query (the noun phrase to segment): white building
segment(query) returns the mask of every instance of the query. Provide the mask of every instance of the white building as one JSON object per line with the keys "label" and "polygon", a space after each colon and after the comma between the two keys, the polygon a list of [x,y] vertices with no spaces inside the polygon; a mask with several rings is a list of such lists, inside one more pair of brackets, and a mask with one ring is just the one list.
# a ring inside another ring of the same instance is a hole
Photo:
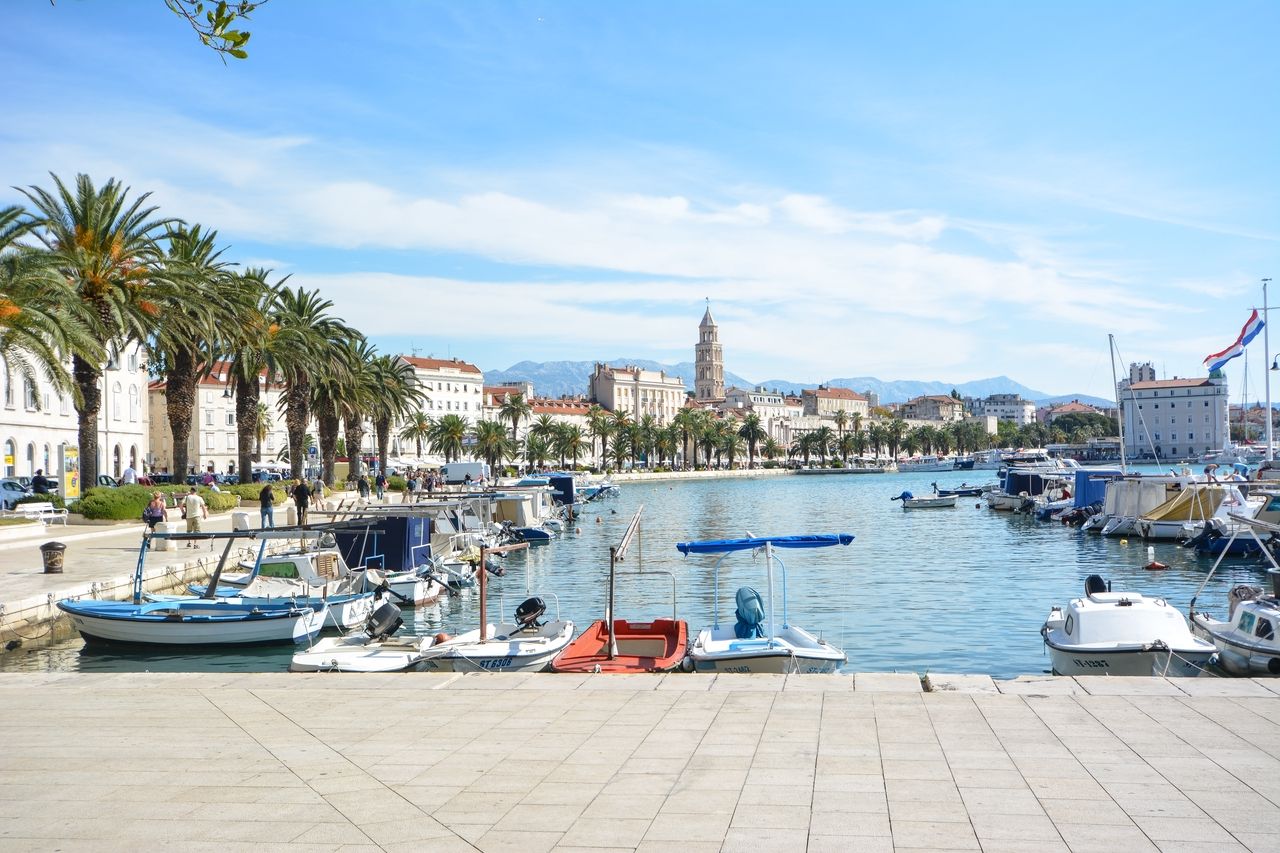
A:
{"label": "white building", "polygon": [[1125,451],[1131,457],[1151,456],[1153,451],[1161,458],[1175,459],[1188,458],[1228,446],[1230,438],[1228,420],[1229,402],[1227,381],[1222,374],[1199,378],[1156,380],[1150,365],[1132,364],[1129,379],[1118,382],[1117,393],[1123,416]]}
{"label": "white building", "polygon": [[434,419],[450,414],[460,415],[471,425],[483,417],[483,372],[474,365],[458,359],[440,359],[401,355],[400,360],[411,367],[425,398],[421,410]]}
{"label": "white building", "polygon": [[1022,426],[1036,421],[1036,408],[1034,403],[1024,399],[1018,394],[1003,393],[990,395],[984,398],[971,401],[971,413],[976,416],[991,415],[1002,421],[1010,422]]}
{"label": "white building", "polygon": [[659,424],[669,424],[684,405],[686,395],[684,382],[679,376],[666,376],[665,371],[654,371],[632,366],[616,368],[598,362],[589,380],[588,397],[609,411],[625,411],[635,420],[651,414]]}
{"label": "white building", "polygon": [[858,415],[864,418],[868,417],[870,409],[867,397],[849,389],[840,387],[829,387],[821,385],[816,389],[802,389],[802,397],[805,416],[832,417],[839,411],[844,411],[849,416]]}
{"label": "white building", "polygon": [[[71,393],[59,393],[40,375],[33,386],[0,360],[0,448],[3,452],[3,476],[31,476],[37,468],[60,477],[63,447],[78,447],[78,418],[73,405]],[[102,401],[98,421],[99,473],[118,477],[129,464],[139,471],[147,453],[149,409],[146,391],[147,375],[143,351],[139,345],[132,345],[121,353],[113,347],[102,377]]]}

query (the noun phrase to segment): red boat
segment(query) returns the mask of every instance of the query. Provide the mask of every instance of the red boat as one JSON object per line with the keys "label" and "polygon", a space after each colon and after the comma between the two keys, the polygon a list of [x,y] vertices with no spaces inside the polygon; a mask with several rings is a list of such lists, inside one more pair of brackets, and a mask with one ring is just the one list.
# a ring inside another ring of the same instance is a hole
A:
{"label": "red boat", "polygon": [[618,619],[613,622],[613,639],[616,652],[610,656],[610,637],[605,620],[596,620],[552,661],[552,671],[584,673],[666,672],[679,668],[686,655],[688,636],[687,623],[681,620],[657,619],[650,622],[634,622]]}
{"label": "red boat", "polygon": [[555,672],[602,673],[665,672],[679,668],[685,659],[688,641],[687,622],[675,619],[675,577],[668,571],[641,571],[629,574],[660,574],[670,577],[672,585],[672,618],[638,622],[611,618],[614,611],[614,586],[617,562],[623,559],[633,537],[637,534],[643,505],[632,519],[619,545],[610,549],[610,574],[605,619],[596,620],[552,661],[550,668]]}

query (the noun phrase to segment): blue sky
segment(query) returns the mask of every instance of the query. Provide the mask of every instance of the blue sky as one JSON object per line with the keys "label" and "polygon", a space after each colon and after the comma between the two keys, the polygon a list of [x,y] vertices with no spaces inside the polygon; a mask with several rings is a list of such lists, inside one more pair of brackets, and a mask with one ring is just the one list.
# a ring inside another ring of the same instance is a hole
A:
{"label": "blue sky", "polygon": [[[705,296],[719,319],[728,369],[754,380],[815,381],[835,376],[964,381],[1003,373],[1045,392],[1109,394],[1108,331],[1128,360],[1152,360],[1167,376],[1196,374],[1204,355],[1230,344],[1259,296],[1259,278],[1280,274],[1278,5],[1271,2],[1195,3],[596,3],[272,1],[254,16],[249,60],[221,64],[159,0],[10,0],[0,42],[7,70],[0,135],[0,203],[20,200],[10,185],[48,184],[47,172],[121,178],[173,215],[218,229],[236,261],[267,265],[334,300],[338,312],[385,348],[462,357],[492,369],[518,361],[633,357],[689,361]],[[1263,350],[1255,343],[1250,385],[1259,397]]]}

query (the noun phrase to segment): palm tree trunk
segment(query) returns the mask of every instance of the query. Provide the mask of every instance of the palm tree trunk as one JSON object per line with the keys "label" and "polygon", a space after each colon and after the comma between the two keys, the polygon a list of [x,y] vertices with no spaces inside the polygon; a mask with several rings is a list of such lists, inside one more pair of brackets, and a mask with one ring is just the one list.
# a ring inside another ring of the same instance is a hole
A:
{"label": "palm tree trunk", "polygon": [[322,464],[322,477],[326,485],[333,487],[335,480],[335,469],[337,453],[337,446],[340,424],[336,404],[330,401],[323,410],[317,413],[317,428]]}
{"label": "palm tree trunk", "polygon": [[365,432],[363,419],[357,417],[348,417],[343,420],[349,466],[350,477],[357,478],[363,475],[362,445]]}
{"label": "palm tree trunk", "polygon": [[309,417],[309,383],[299,381],[290,385],[286,392],[286,424],[289,442],[291,476],[295,479],[302,479],[307,449],[305,445],[306,428]]}
{"label": "palm tree trunk", "polygon": [[189,463],[188,453],[196,391],[196,373],[195,354],[190,351],[172,352],[166,384],[166,407],[173,440],[173,472],[185,478]]}
{"label": "palm tree trunk", "polygon": [[100,387],[101,371],[100,366],[77,355],[73,357],[73,376],[80,393],[80,398],[75,407],[79,418],[78,434],[81,478],[81,493],[97,485],[99,470],[98,461],[99,441],[98,422],[102,396]]}
{"label": "palm tree trunk", "polygon": [[257,380],[247,381],[237,373],[235,380],[238,462],[237,467],[241,483],[248,483],[252,481],[253,448],[256,441],[258,429],[258,410],[260,389]]}
{"label": "palm tree trunk", "polygon": [[388,464],[388,455],[391,426],[390,420],[385,418],[379,418],[375,423],[375,430],[379,461],[379,470],[385,475]]}

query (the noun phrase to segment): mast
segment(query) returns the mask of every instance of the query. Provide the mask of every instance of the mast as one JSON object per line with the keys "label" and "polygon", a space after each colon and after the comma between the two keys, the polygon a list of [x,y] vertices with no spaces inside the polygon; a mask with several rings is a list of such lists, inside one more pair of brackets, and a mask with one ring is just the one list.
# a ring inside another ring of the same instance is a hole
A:
{"label": "mast", "polygon": [[1120,436],[1120,452],[1122,473],[1127,473],[1124,430],[1123,403],[1120,397],[1116,372],[1114,334],[1108,334],[1109,352],[1113,382],[1113,388],[1116,394],[1117,410],[1117,418]]}
{"label": "mast", "polygon": [[1270,387],[1270,373],[1269,364],[1271,357],[1269,346],[1268,311],[1268,285],[1271,278],[1262,278],[1263,301],[1264,363],[1268,364],[1264,368],[1266,396],[1266,440],[1267,444],[1266,459],[1269,462],[1274,460],[1273,441],[1272,405]]}

